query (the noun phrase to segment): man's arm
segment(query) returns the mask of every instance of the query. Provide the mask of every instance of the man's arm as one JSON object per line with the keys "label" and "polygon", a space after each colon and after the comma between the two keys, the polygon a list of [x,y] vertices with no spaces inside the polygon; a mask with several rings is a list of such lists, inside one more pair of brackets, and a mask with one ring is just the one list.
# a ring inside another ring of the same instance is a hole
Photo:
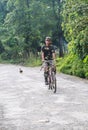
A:
{"label": "man's arm", "polygon": [[52,46],[52,55],[54,61],[56,59],[56,55],[54,46]]}
{"label": "man's arm", "polygon": [[43,51],[41,55],[42,57],[42,61],[44,61],[44,53]]}
{"label": "man's arm", "polygon": [[51,55],[53,55],[53,60],[57,59],[56,58],[56,56],[55,52]]}

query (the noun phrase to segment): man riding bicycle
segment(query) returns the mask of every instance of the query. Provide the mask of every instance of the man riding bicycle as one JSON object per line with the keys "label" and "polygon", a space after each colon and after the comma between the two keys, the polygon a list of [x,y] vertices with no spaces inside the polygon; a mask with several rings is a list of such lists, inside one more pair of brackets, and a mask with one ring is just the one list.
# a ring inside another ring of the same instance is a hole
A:
{"label": "man riding bicycle", "polygon": [[51,45],[52,43],[51,37],[46,37],[45,40],[45,44],[42,48],[42,60],[44,63],[44,74],[45,80],[45,84],[48,85],[48,78],[47,80],[48,75],[48,71],[47,66],[48,66],[47,64],[49,61],[49,65],[53,65],[55,69],[56,72],[55,63],[54,62],[56,57],[55,53],[55,49],[53,45]]}

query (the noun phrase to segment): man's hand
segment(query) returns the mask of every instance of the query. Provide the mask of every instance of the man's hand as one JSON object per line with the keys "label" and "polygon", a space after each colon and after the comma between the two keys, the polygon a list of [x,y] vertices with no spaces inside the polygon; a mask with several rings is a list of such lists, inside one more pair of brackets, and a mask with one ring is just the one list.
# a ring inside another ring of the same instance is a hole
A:
{"label": "man's hand", "polygon": [[56,59],[53,60],[54,64],[56,64]]}
{"label": "man's hand", "polygon": [[44,62],[44,59],[42,59],[42,62]]}

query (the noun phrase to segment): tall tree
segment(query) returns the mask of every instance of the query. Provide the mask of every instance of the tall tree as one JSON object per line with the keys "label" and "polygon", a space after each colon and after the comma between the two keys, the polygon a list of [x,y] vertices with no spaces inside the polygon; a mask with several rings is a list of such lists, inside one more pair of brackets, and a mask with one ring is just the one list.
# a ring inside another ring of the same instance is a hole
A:
{"label": "tall tree", "polygon": [[56,26],[55,31],[54,30],[53,35],[54,39],[59,47],[59,56],[62,57],[63,57],[63,33],[61,25],[62,21],[61,11],[62,9],[62,1],[60,0],[52,0],[52,5],[55,19],[57,22],[55,26]]}

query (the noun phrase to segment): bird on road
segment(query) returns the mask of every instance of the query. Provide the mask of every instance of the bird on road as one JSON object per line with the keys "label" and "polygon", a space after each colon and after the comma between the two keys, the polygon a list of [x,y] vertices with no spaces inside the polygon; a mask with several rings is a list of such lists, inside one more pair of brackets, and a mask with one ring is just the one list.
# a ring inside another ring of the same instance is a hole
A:
{"label": "bird on road", "polygon": [[23,71],[20,67],[19,69],[19,72],[22,73],[23,73]]}

